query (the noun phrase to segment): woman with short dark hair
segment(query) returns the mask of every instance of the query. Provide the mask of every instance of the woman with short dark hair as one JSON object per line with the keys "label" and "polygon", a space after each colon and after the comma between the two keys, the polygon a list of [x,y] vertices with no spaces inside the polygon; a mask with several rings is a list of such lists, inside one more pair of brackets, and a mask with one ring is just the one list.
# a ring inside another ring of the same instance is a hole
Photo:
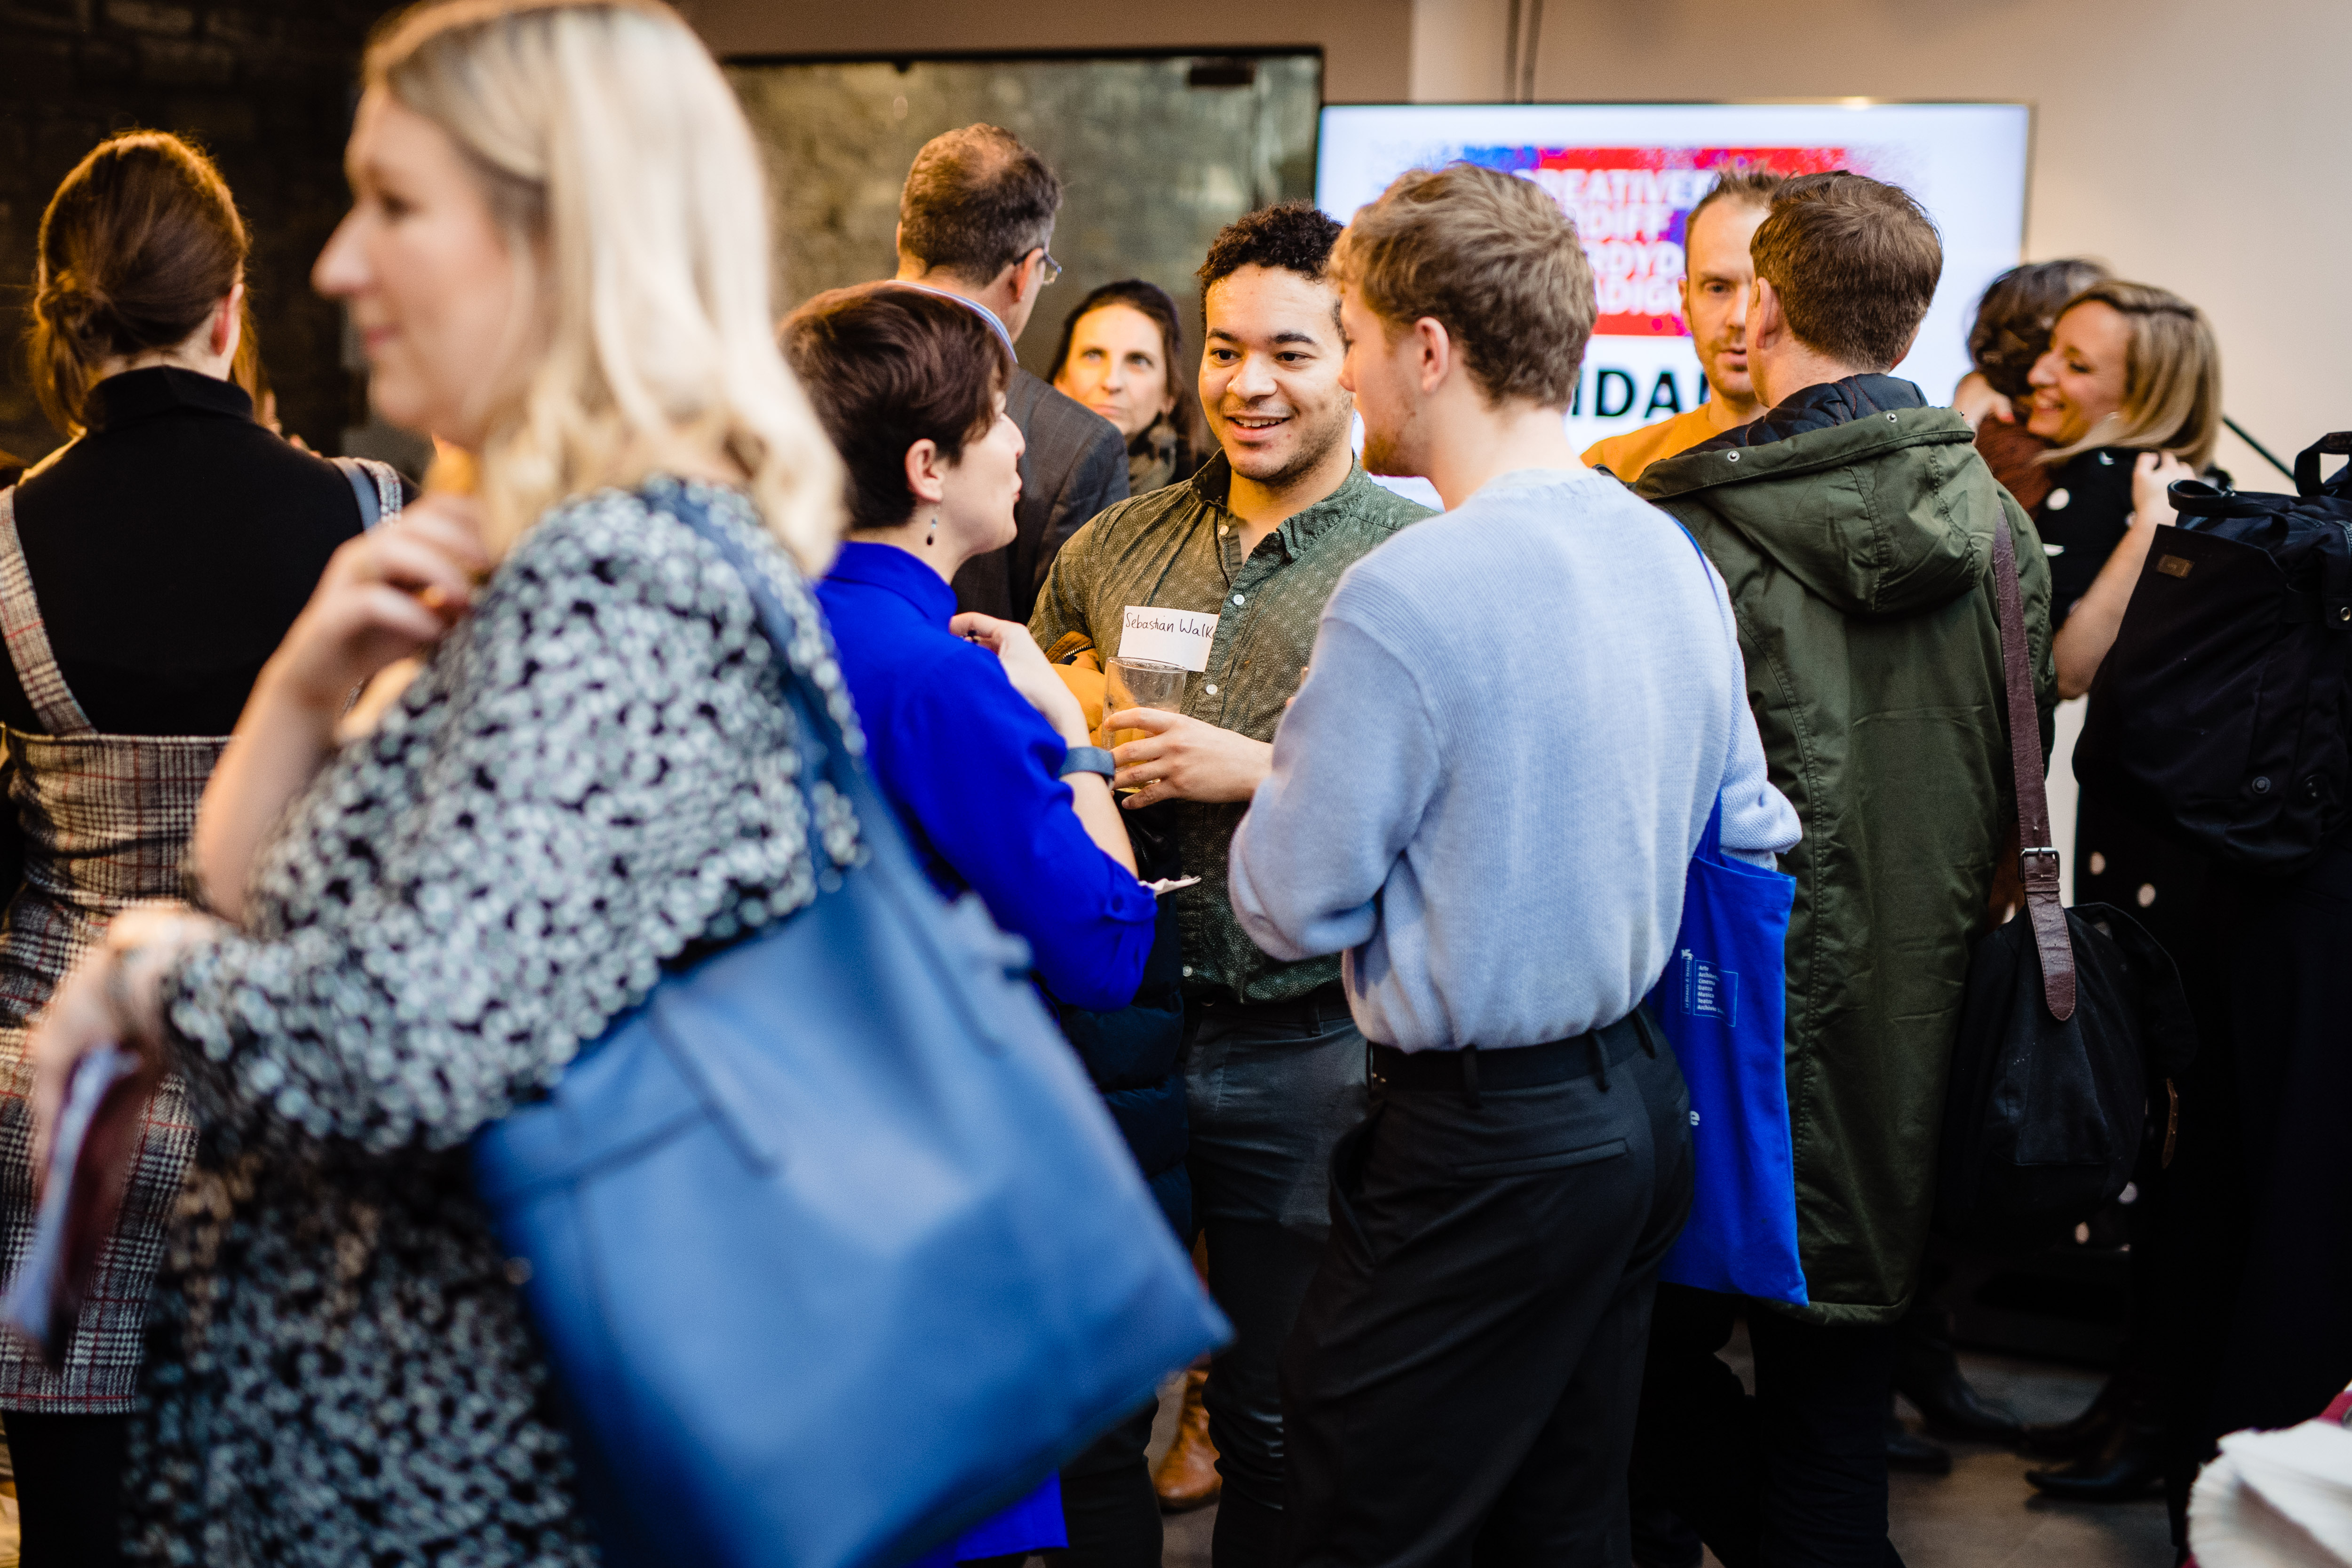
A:
{"label": "woman with short dark hair", "polygon": [[[1174,1071],[1180,1025],[1173,927],[1135,875],[1135,852],[1109,789],[1110,754],[1094,746],[1082,705],[1019,624],[957,610],[950,581],[964,561],[1012,540],[1023,440],[1003,409],[1013,359],[992,319],[966,300],[904,285],[886,284],[820,294],[784,323],[784,348],[848,467],[849,537],[820,594],[880,786],[941,894],[976,893],[999,926],[1028,942],[1035,972],[1180,1237],[1188,1224],[1189,1187],[1184,1184],[1182,1087]],[[964,1562],[1068,1544],[1072,1568],[1157,1568],[1161,1542],[1158,1508],[1143,1458],[1152,1416],[1147,1406],[1063,1470],[1056,1507],[1043,1491],[943,1554]],[[1134,1006],[1149,971],[1158,1009]]]}
{"label": "woman with short dark hair", "polygon": [[1163,289],[1146,280],[1130,279],[1107,284],[1087,294],[1066,320],[1048,377],[1056,388],[1116,426],[1128,443],[1130,495],[1139,495],[1187,479],[1199,465],[1202,443],[1186,394],[1182,331],[1177,305]]}
{"label": "woman with short dark hair", "polygon": [[[111,136],[68,173],[42,216],[31,305],[30,368],[37,399],[68,443],[0,499],[0,618],[9,632],[0,670],[0,737],[10,810],[6,834],[21,837],[23,868],[0,922],[0,1237],[12,1274],[29,1241],[35,1204],[26,1026],[114,913],[137,900],[176,896],[199,797],[260,668],[300,609],[337,546],[362,530],[361,502],[346,475],[255,423],[252,399],[231,379],[244,346],[246,232],[227,186],[204,154],[165,132]],[[117,1561],[117,1487],[141,1362],[148,1300],[194,1136],[180,1079],[167,1076],[148,1106],[126,1203],[60,1368],[12,1339],[0,1342],[0,1384],[28,1568]],[[399,506],[398,479],[384,470],[361,472],[376,511]]]}

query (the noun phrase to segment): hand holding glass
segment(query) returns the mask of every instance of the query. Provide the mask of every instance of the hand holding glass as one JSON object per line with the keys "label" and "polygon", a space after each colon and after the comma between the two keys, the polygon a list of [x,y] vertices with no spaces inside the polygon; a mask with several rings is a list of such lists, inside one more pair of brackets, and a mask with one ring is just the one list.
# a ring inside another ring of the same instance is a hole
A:
{"label": "hand holding glass", "polygon": [[1145,738],[1148,732],[1139,729],[1110,730],[1108,721],[1110,714],[1132,708],[1144,708],[1171,712],[1181,712],[1187,671],[1173,664],[1115,656],[1107,661],[1102,746],[1109,748]]}

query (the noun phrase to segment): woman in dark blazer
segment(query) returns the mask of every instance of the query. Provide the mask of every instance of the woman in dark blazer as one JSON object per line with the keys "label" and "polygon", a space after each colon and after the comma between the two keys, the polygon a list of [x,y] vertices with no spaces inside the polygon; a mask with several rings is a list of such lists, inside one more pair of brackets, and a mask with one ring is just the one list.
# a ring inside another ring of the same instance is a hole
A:
{"label": "woman in dark blazer", "polygon": [[[110,137],[67,175],[43,216],[32,307],[36,393],[68,443],[0,495],[0,616],[8,654],[0,663],[0,770],[10,808],[4,830],[20,859],[0,925],[0,1237],[12,1276],[28,1244],[35,1201],[26,1026],[110,917],[133,900],[182,894],[181,867],[200,795],[253,683],[340,545],[371,515],[398,509],[400,483],[389,469],[339,467],[293,447],[256,422],[250,397],[229,379],[240,343],[247,236],[226,184],[204,155],[166,132],[138,132]],[[194,1134],[178,1079],[167,1077],[149,1105],[124,1206],[61,1368],[11,1338],[0,1345],[0,1402],[16,1472],[26,1568],[117,1561],[117,1493],[150,1293]]]}

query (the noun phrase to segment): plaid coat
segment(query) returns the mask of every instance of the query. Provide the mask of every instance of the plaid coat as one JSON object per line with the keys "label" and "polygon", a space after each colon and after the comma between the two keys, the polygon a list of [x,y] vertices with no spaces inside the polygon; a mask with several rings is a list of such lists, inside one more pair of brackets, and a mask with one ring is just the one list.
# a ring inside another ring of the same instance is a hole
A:
{"label": "plaid coat", "polygon": [[[30,1240],[35,1205],[27,1045],[30,1025],[56,984],[114,913],[136,900],[181,897],[183,862],[198,801],[226,738],[120,736],[96,732],[58,672],[19,547],[11,490],[0,491],[0,629],[25,690],[48,733],[33,735],[0,724],[0,784],[23,833],[23,881],[0,921],[0,1264],[12,1278]],[[121,1216],[103,1252],[63,1368],[53,1372],[29,1345],[0,1334],[0,1408],[55,1414],[121,1413],[134,1406],[148,1302],[194,1135],[182,1085],[176,1077],[166,1079],[147,1107]]]}

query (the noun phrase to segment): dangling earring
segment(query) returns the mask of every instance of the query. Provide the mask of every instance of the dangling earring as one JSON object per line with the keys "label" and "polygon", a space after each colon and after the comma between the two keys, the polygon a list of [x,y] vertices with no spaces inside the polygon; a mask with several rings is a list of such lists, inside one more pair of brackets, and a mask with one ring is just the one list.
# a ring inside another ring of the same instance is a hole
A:
{"label": "dangling earring", "polygon": [[939,513],[935,510],[926,540],[926,548],[929,547],[935,543],[939,523]]}

